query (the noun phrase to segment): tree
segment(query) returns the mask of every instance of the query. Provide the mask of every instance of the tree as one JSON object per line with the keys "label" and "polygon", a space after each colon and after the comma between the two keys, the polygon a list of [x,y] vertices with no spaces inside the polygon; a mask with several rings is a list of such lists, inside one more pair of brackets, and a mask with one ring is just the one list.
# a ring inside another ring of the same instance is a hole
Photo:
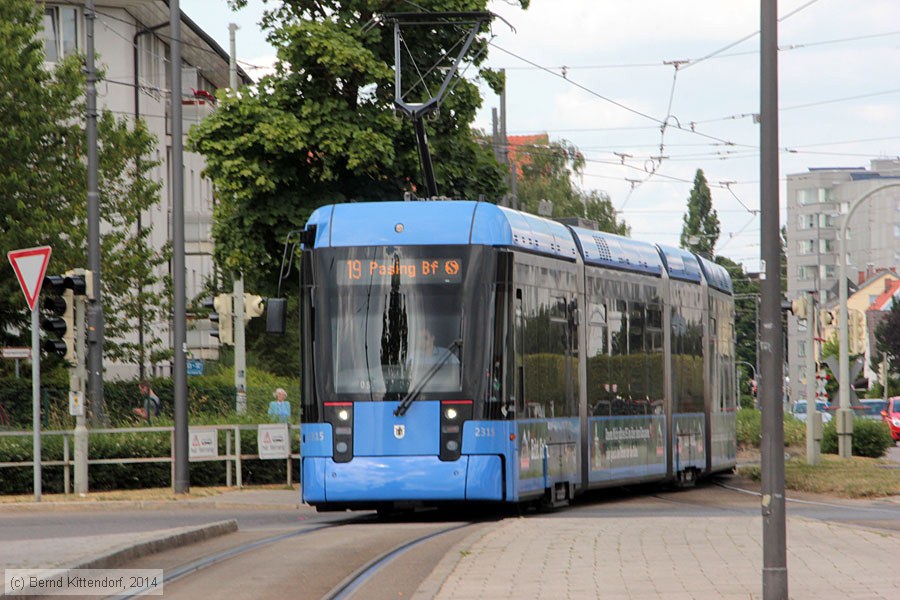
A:
{"label": "tree", "polygon": [[[0,190],[0,246],[10,249],[49,244],[53,249],[49,271],[54,274],[87,265],[86,234],[86,135],[84,126],[85,98],[84,56],[72,55],[60,60],[51,71],[45,68],[43,47],[39,37],[44,7],[29,0],[8,0],[0,4]],[[155,285],[154,268],[165,260],[165,256],[149,246],[149,230],[134,231],[141,211],[158,201],[159,184],[149,179],[149,170],[157,164],[146,159],[156,142],[141,124],[131,125],[105,111],[98,122],[101,213],[104,217],[102,247],[104,315],[107,333],[106,355],[130,363],[138,357],[135,346],[114,338],[136,331],[135,316],[138,284]],[[29,325],[21,293],[6,261],[0,283],[0,344],[23,344]],[[150,318],[160,309],[160,296],[145,293],[144,306]],[[152,332],[150,319],[145,321],[145,339],[157,349],[163,342]]]}
{"label": "tree", "polygon": [[[189,146],[206,157],[208,175],[216,186],[218,199],[213,228],[216,261],[226,272],[243,270],[248,288],[274,291],[284,241],[289,231],[302,228],[312,211],[323,204],[343,201],[401,199],[404,192],[422,193],[413,125],[394,112],[394,47],[392,27],[377,24],[376,14],[411,10],[409,3],[389,0],[377,6],[365,0],[287,0],[267,12],[261,23],[280,58],[275,74],[264,78],[253,88],[242,88],[238,94],[220,93],[218,110],[190,132]],[[440,193],[450,197],[499,198],[504,191],[503,173],[489,148],[478,144],[470,126],[481,99],[476,85],[460,77],[435,116],[426,123]],[[432,64],[436,57],[452,53],[461,33],[455,27],[433,27],[405,33],[404,44],[418,64]],[[425,2],[426,9],[449,11],[485,10],[486,0]],[[408,65],[403,67],[405,81],[417,81],[420,74],[431,89],[436,89],[444,73],[439,69],[417,73]],[[480,35],[466,59],[477,67],[486,54],[478,55],[488,41]],[[234,8],[245,4],[244,0],[231,0]]]}
{"label": "tree", "polygon": [[547,138],[534,143],[514,147],[512,154],[518,172],[517,193],[520,209],[537,214],[541,201],[550,201],[554,218],[581,217],[597,222],[599,230],[622,235],[629,235],[629,228],[624,221],[618,221],[616,212],[609,197],[605,193],[594,191],[586,192],[578,188],[573,181],[573,176],[582,174],[585,163],[584,157],[576,147],[566,140],[551,141]]}
{"label": "tree", "polygon": [[884,319],[878,324],[875,330],[876,349],[879,355],[888,355],[889,372],[896,373],[900,372],[900,302],[893,301],[891,309]]}
{"label": "tree", "polygon": [[712,207],[711,192],[702,169],[698,169],[694,179],[694,183],[688,202],[688,210],[683,219],[683,227],[680,242],[681,247],[709,258],[714,257],[714,249],[720,234],[720,223],[716,212]]}

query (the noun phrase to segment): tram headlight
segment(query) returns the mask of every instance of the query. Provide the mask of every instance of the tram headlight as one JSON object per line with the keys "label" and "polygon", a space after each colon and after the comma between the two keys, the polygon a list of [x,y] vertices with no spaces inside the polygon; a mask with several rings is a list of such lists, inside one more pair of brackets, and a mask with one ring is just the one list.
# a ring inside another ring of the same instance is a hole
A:
{"label": "tram headlight", "polygon": [[469,400],[443,400],[441,404],[440,421],[440,460],[445,461],[454,461],[460,459],[463,430],[465,422],[473,418],[473,402]]}
{"label": "tram headlight", "polygon": [[353,456],[353,402],[339,402],[324,402],[324,411],[323,420],[332,425],[333,460],[337,463],[350,462]]}

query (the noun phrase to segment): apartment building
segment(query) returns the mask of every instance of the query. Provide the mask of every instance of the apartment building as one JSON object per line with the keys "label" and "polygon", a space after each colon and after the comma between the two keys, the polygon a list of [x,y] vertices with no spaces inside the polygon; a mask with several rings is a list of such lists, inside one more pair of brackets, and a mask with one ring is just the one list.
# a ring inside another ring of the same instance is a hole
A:
{"label": "apartment building", "polygon": [[[96,0],[95,7],[94,37],[97,67],[105,72],[105,78],[98,85],[98,107],[134,119],[143,119],[159,142],[155,157],[160,163],[152,176],[163,183],[158,204],[142,215],[142,226],[151,227],[154,246],[161,248],[172,239],[171,136],[171,113],[170,8],[165,0]],[[184,134],[214,109],[213,96],[217,88],[229,86],[229,55],[213,39],[182,13],[181,25],[182,53],[182,89],[177,91],[182,103]],[[206,281],[214,276],[213,243],[210,233],[215,195],[211,181],[202,176],[204,161],[201,155],[185,151],[183,155],[186,283],[186,296],[190,300],[201,292]],[[59,3],[37,2],[44,12],[42,37],[48,64],[71,53],[86,51],[84,0],[67,0]],[[187,335],[189,358],[215,359],[218,354],[218,341],[209,335],[208,323],[189,323]],[[135,365],[106,364],[110,378],[137,376],[139,368]],[[145,375],[168,375],[171,368],[169,364],[145,365]],[[152,328],[172,343],[170,322],[151,323]],[[239,67],[238,74],[240,84],[252,83],[250,77]],[[164,265],[159,275],[169,275],[172,265]]]}
{"label": "apartment building", "polygon": [[[900,159],[873,159],[868,167],[814,168],[805,173],[787,175],[787,217],[785,222],[787,249],[787,298],[791,300],[810,293],[817,293],[822,305],[835,304],[839,294],[838,282],[841,260],[845,260],[849,296],[861,289],[883,287],[883,281],[869,281],[874,275],[900,267]],[[806,332],[798,327],[798,320],[790,315],[788,323],[789,401],[805,398],[805,382]],[[840,257],[839,234],[845,218],[856,201],[869,193],[873,193],[856,209],[848,223],[844,257]],[[863,301],[868,307],[870,293],[865,293]]]}

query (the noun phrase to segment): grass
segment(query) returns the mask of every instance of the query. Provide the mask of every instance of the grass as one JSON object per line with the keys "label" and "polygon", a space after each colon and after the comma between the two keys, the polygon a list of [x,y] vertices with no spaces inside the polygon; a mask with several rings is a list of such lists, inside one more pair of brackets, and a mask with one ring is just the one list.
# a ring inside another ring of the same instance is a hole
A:
{"label": "grass", "polygon": [[[807,464],[804,451],[785,462],[785,488],[794,491],[816,493],[845,498],[873,498],[900,495],[900,464],[881,459],[857,457],[843,459],[835,455],[821,454],[819,464],[814,466]],[[738,474],[755,481],[760,481],[761,475],[760,465],[739,467]]]}

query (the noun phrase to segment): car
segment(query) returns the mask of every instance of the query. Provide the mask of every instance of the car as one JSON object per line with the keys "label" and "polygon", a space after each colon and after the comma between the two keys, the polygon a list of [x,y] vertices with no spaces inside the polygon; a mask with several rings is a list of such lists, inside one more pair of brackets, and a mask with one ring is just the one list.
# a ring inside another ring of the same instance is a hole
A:
{"label": "car", "polygon": [[887,404],[886,410],[882,411],[883,420],[887,423],[894,441],[900,441],[900,396],[896,396],[890,398]]}
{"label": "car", "polygon": [[883,418],[882,413],[887,409],[887,402],[882,399],[861,399],[858,405],[853,407],[855,416],[866,419],[875,420],[882,420]]}
{"label": "car", "polygon": [[[807,401],[801,399],[794,403],[791,413],[797,419],[805,422],[807,418]],[[818,411],[822,414],[822,422],[826,423],[832,420],[832,416],[828,411],[828,404],[823,401],[817,401],[816,403]]]}

